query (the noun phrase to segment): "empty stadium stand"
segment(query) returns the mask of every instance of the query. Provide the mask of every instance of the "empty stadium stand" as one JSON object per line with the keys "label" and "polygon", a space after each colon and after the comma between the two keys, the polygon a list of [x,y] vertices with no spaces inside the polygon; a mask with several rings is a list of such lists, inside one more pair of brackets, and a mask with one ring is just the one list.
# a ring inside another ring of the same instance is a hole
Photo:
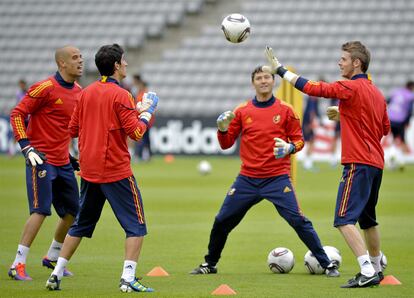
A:
{"label": "empty stadium stand", "polygon": [[[328,80],[337,80],[339,73],[337,65],[341,43],[350,40],[362,40],[372,51],[372,60],[370,70],[373,79],[386,95],[394,87],[403,85],[407,79],[413,78],[414,60],[414,1],[406,0],[298,0],[294,1],[276,0],[244,0],[240,11],[229,11],[239,12],[248,17],[252,26],[252,35],[242,44],[231,44],[225,40],[220,29],[220,22],[213,26],[205,25],[198,36],[184,38],[178,48],[164,50],[161,60],[142,64],[141,71],[152,87],[161,97],[159,113],[165,115],[215,115],[224,110],[233,108],[240,102],[252,96],[253,90],[250,84],[250,72],[255,66],[265,63],[263,51],[265,45],[271,45],[284,65],[291,65],[301,74],[310,79],[316,79],[322,75]],[[81,49],[86,59],[85,64],[87,72],[95,72],[93,56],[100,45],[117,42],[130,49],[145,47],[147,39],[162,38],[168,26],[183,27],[185,15],[203,13],[204,0],[0,0],[0,7],[0,70],[0,105],[4,108],[10,108],[14,101],[17,79],[24,78],[31,83],[53,72],[56,66],[51,58],[56,47],[68,44],[75,44]],[[230,13],[223,11],[218,20]]]}
{"label": "empty stadium stand", "polygon": [[250,72],[257,65],[265,63],[263,52],[265,45],[272,46],[283,64],[293,66],[296,71],[310,79],[317,79],[322,76],[329,81],[340,79],[338,65],[341,44],[350,40],[361,40],[371,49],[372,55],[370,70],[373,79],[386,95],[394,87],[403,85],[408,78],[413,78],[414,62],[413,56],[414,36],[412,29],[414,24],[414,2],[406,0],[346,0],[342,1],[326,0],[309,1],[305,0],[288,1],[278,0],[265,0],[261,1],[244,1],[241,13],[250,19],[252,35],[244,43],[235,45],[225,41],[218,25],[205,27],[200,37],[184,39],[181,48],[165,52],[161,62],[144,64],[144,73],[151,81],[153,88],[158,91],[163,101],[159,111],[166,114],[218,114],[222,111],[234,108],[237,104],[253,95],[253,91],[250,82]]}
{"label": "empty stadium stand", "polygon": [[1,110],[6,111],[15,103],[15,93],[17,86],[17,81],[21,78],[26,79],[30,84],[54,72],[56,68],[53,58],[55,49],[64,45],[73,44],[80,48],[85,58],[85,67],[87,72],[96,71],[93,59],[95,52],[101,45],[116,42],[126,47],[133,48],[142,47],[148,38],[160,38],[167,26],[179,26],[186,14],[194,14],[200,11],[205,0],[124,0],[120,1],[106,0],[0,0],[0,53],[0,104]]}

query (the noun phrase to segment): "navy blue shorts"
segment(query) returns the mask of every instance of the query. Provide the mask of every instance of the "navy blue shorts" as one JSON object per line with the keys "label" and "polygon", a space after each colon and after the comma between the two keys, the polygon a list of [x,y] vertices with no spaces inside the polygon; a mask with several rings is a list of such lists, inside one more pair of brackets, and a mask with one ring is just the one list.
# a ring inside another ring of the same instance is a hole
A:
{"label": "navy blue shorts", "polygon": [[47,163],[34,167],[26,165],[26,181],[30,215],[31,213],[37,213],[49,216],[51,212],[52,203],[59,217],[64,217],[67,213],[76,216],[79,209],[79,191],[73,168],[70,163],[63,166],[54,166]]}
{"label": "navy blue shorts", "polygon": [[307,123],[302,126],[303,137],[304,137],[305,142],[308,142],[314,140],[314,133],[313,128],[311,123]]}
{"label": "navy blue shorts", "polygon": [[400,138],[401,141],[405,143],[405,123],[393,122],[391,122],[391,131],[394,139]]}
{"label": "navy blue shorts", "polygon": [[146,235],[147,232],[141,195],[136,183],[134,176],[133,176],[111,183],[91,183],[81,178],[80,210],[77,217],[68,234],[75,237],[86,237],[91,238],[97,223],[99,219],[106,200],[107,199],[118,221],[124,230],[127,237],[138,237]]}
{"label": "navy blue shorts", "polygon": [[340,136],[340,123],[338,120],[335,124],[335,128],[334,132],[335,138],[339,138]]}
{"label": "navy blue shorts", "polygon": [[381,184],[383,171],[380,169],[372,166],[361,164],[345,164],[339,187],[336,204],[334,224],[335,227],[348,224],[356,224],[357,221],[362,229],[366,229],[378,225],[376,221],[376,214],[375,209],[377,204],[379,192]]}
{"label": "navy blue shorts", "polygon": [[295,223],[300,225],[305,219],[299,205],[290,179],[288,175],[284,175],[267,178],[253,178],[239,175],[228,192],[221,208],[216,217],[218,221],[224,221],[227,219],[244,213],[253,206],[263,200],[263,198],[273,203],[280,215],[290,223]]}

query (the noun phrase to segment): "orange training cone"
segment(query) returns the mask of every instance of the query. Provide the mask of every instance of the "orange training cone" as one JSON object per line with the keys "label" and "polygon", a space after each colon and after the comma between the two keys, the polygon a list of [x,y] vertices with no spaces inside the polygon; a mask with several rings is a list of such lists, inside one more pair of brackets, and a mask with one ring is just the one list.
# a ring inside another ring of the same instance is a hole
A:
{"label": "orange training cone", "polygon": [[389,275],[385,276],[383,280],[379,283],[382,285],[401,285],[402,283],[392,275]]}
{"label": "orange training cone", "polygon": [[165,271],[162,267],[158,266],[159,267],[154,267],[151,271],[147,273],[147,276],[169,276],[169,273]]}
{"label": "orange training cone", "polygon": [[164,157],[164,162],[167,163],[173,163],[175,159],[174,155],[170,154],[166,154]]}
{"label": "orange training cone", "polygon": [[236,295],[237,293],[231,288],[226,284],[223,284],[221,285],[210,294],[214,295]]}

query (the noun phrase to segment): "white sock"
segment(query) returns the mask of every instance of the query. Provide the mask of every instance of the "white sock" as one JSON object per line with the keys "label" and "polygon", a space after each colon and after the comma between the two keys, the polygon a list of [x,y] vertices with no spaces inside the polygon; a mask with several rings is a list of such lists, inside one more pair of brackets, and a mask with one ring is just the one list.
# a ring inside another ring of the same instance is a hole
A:
{"label": "white sock", "polygon": [[63,243],[57,242],[54,238],[47,253],[47,258],[50,260],[55,261],[58,259],[61,249],[63,245]]}
{"label": "white sock", "polygon": [[369,258],[368,254],[364,255],[363,255],[357,258],[358,261],[361,269],[361,273],[366,276],[370,277],[374,275],[375,273],[374,267],[372,265]]}
{"label": "white sock", "polygon": [[375,256],[370,256],[370,260],[372,265],[374,268],[374,269],[377,273],[382,271],[381,262],[380,264],[381,260],[382,254],[381,251],[379,255],[374,257]]}
{"label": "white sock", "polygon": [[128,282],[130,282],[134,280],[135,278],[135,274],[136,270],[137,262],[136,262],[129,260],[125,260],[124,263],[123,272],[121,278]]}
{"label": "white sock", "polygon": [[62,279],[63,275],[64,268],[65,268],[68,262],[68,260],[64,258],[60,257],[59,257],[57,261],[57,263],[52,273],[52,275],[56,275],[60,281]]}
{"label": "white sock", "polygon": [[26,259],[28,255],[30,248],[19,244],[18,247],[15,259],[13,263],[13,266],[17,265],[19,263],[25,264],[26,263]]}

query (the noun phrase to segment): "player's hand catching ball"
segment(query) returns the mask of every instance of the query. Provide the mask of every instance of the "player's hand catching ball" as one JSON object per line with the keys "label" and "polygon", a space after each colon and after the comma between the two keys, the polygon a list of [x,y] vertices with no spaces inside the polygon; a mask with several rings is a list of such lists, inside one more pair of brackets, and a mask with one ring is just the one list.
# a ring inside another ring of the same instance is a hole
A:
{"label": "player's hand catching ball", "polygon": [[274,152],[275,158],[280,159],[278,158],[283,158],[293,152],[295,148],[293,144],[285,142],[283,139],[279,138],[274,138],[275,142]]}
{"label": "player's hand catching ball", "polygon": [[222,132],[226,132],[228,129],[230,122],[235,118],[235,114],[231,111],[226,111],[219,115],[219,116],[217,119],[217,124],[218,130],[220,130]]}
{"label": "player's hand catching ball", "polygon": [[262,71],[267,72],[272,74],[276,74],[278,69],[281,67],[282,67],[282,65],[275,56],[271,47],[267,46],[266,45],[265,51],[265,55],[270,65],[266,65],[262,67]]}
{"label": "player's hand catching ball", "polygon": [[338,121],[340,121],[340,115],[338,106],[329,106],[326,111],[326,115],[328,116],[329,120]]}

